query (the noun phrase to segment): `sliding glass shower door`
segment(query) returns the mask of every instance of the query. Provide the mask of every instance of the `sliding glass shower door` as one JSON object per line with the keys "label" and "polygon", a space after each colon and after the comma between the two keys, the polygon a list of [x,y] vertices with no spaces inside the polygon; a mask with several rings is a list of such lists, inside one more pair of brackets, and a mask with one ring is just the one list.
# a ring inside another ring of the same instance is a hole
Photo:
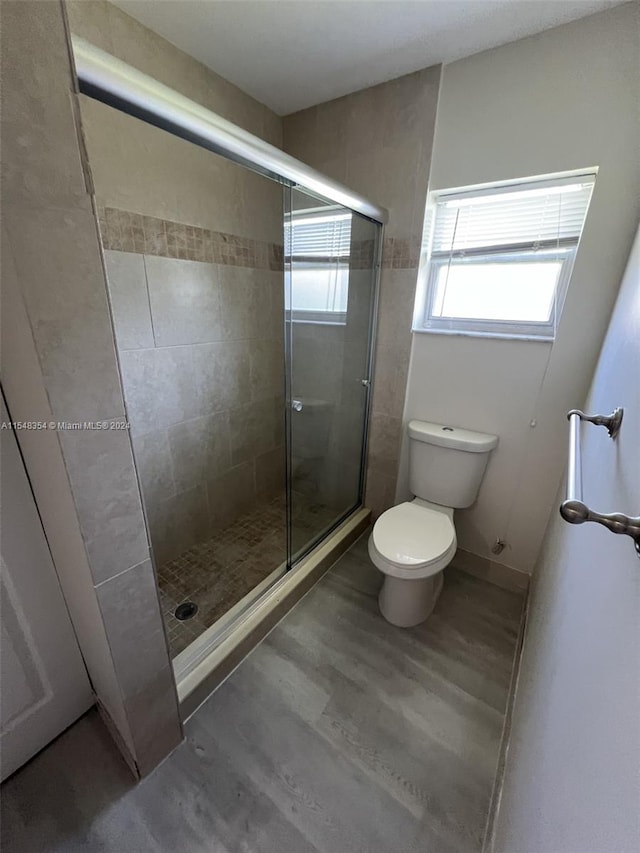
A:
{"label": "sliding glass shower door", "polygon": [[298,188],[285,189],[285,282],[287,373],[289,548],[290,564],[294,563],[361,502],[368,398],[370,387],[370,356],[379,225],[342,206],[321,199]]}
{"label": "sliding glass shower door", "polygon": [[[78,38],[73,38],[74,53],[103,246],[113,330],[136,469],[169,643],[178,680],[188,673],[281,581],[292,566],[362,501],[378,248],[386,211],[244,130]],[[130,141],[126,152],[96,144],[113,129]],[[297,187],[306,182],[328,198],[320,198]]]}
{"label": "sliding glass shower door", "polygon": [[[152,215],[100,205],[100,221],[114,333],[135,461],[169,643],[179,673],[187,670],[235,624],[295,563],[361,502],[379,225],[351,211],[212,155],[219,179],[239,188],[252,203],[238,214],[226,196],[212,194],[197,225]],[[173,140],[182,164],[193,154],[189,141]],[[145,127],[150,146],[161,148],[163,130]],[[183,218],[200,216],[192,205]]]}

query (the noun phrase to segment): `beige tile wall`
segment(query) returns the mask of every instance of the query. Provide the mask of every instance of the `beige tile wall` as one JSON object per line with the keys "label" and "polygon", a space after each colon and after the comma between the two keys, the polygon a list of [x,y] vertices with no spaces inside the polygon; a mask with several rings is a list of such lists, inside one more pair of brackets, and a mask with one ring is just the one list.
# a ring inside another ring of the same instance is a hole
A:
{"label": "beige tile wall", "polygon": [[66,4],[71,31],[122,60],[249,131],[275,145],[282,145],[282,120],[266,106],[144,26],[114,5],[104,0],[67,0]]}
{"label": "beige tile wall", "polygon": [[[25,309],[50,408],[55,421],[120,422],[124,415],[124,403],[118,374],[96,218],[88,190],[86,165],[78,142],[77,107],[62,6],[53,2],[3,2],[2,78],[3,214],[7,229],[7,247],[14,261],[17,289]],[[139,773],[146,773],[181,740],[181,727],[133,463],[130,439],[125,429],[59,431],[57,435],[86,553],[64,594],[78,603],[77,586],[84,587],[83,600],[72,613],[99,699],[109,713]],[[123,622],[123,612],[136,601],[145,617]],[[100,622],[90,637],[86,632],[87,616],[94,618],[98,609]],[[46,532],[54,542],[57,529]],[[109,650],[97,647],[105,638]]]}
{"label": "beige tile wall", "polygon": [[377,514],[394,503],[401,434],[401,422],[410,350],[412,313],[441,68],[432,67],[285,117],[284,122],[284,148],[288,152],[389,209],[389,222],[385,229],[369,455],[366,503]]}
{"label": "beige tile wall", "polygon": [[[282,186],[205,150],[90,99],[81,96],[81,117],[100,214],[100,229],[107,254],[110,292],[123,384],[154,553],[160,563],[174,558],[259,500],[284,487],[282,244]],[[261,104],[106,1],[83,0],[68,3],[71,31],[273,144],[281,145],[282,120]]]}
{"label": "beige tile wall", "polygon": [[[81,95],[81,115],[99,205],[258,240],[282,243],[282,187],[207,151]],[[266,107],[111,4],[102,0],[72,0],[67,4],[73,32],[274,145],[281,146],[283,121]],[[265,209],[277,211],[278,217],[262,215]]]}
{"label": "beige tile wall", "polygon": [[154,555],[158,565],[174,558],[228,524],[260,500],[267,500],[284,491],[284,379],[282,271],[106,250],[107,275],[126,404]]}

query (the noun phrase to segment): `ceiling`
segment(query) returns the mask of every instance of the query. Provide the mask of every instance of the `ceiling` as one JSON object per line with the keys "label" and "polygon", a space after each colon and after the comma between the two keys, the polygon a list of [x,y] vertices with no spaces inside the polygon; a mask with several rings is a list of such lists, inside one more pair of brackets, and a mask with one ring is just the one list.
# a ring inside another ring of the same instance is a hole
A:
{"label": "ceiling", "polygon": [[621,4],[620,0],[117,0],[114,4],[281,115],[305,108],[437,63],[449,62]]}

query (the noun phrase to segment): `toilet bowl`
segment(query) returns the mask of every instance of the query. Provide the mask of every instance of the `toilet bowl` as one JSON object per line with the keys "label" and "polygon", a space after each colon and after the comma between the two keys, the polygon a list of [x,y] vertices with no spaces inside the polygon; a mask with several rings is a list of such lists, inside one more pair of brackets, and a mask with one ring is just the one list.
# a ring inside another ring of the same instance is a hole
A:
{"label": "toilet bowl", "polygon": [[410,488],[415,498],[391,508],[378,517],[369,539],[368,548],[370,559],[385,577],[378,598],[381,613],[388,622],[399,627],[415,626],[426,620],[434,609],[443,585],[443,570],[453,559],[458,545],[453,520],[454,508],[465,508],[474,503],[485,471],[489,455],[499,442],[496,436],[426,422],[412,421],[408,424]]}
{"label": "toilet bowl", "polygon": [[439,506],[417,498],[396,506],[384,513],[375,525],[368,544],[369,555],[373,563],[385,576],[378,600],[381,612],[387,621],[399,627],[410,627],[424,621],[431,613],[441,591],[443,580],[442,571],[451,561],[456,552],[457,542],[453,520],[453,509]]}

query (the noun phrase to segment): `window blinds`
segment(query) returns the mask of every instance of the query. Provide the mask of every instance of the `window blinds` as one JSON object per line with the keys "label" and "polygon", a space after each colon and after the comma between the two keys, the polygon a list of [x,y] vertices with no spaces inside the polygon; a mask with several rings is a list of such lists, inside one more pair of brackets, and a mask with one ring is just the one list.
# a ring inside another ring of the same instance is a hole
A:
{"label": "window blinds", "polygon": [[519,248],[525,251],[577,243],[583,226],[596,175],[582,175],[552,183],[544,180],[538,187],[516,185],[469,193],[442,195],[437,198],[431,251],[434,258],[469,254],[470,250]]}
{"label": "window blinds", "polygon": [[339,213],[329,213],[325,207],[321,212],[309,211],[298,211],[292,214],[289,221],[289,227],[285,229],[285,254],[290,257],[327,260],[348,257],[350,253],[351,241],[351,225],[352,215],[342,209]]}

